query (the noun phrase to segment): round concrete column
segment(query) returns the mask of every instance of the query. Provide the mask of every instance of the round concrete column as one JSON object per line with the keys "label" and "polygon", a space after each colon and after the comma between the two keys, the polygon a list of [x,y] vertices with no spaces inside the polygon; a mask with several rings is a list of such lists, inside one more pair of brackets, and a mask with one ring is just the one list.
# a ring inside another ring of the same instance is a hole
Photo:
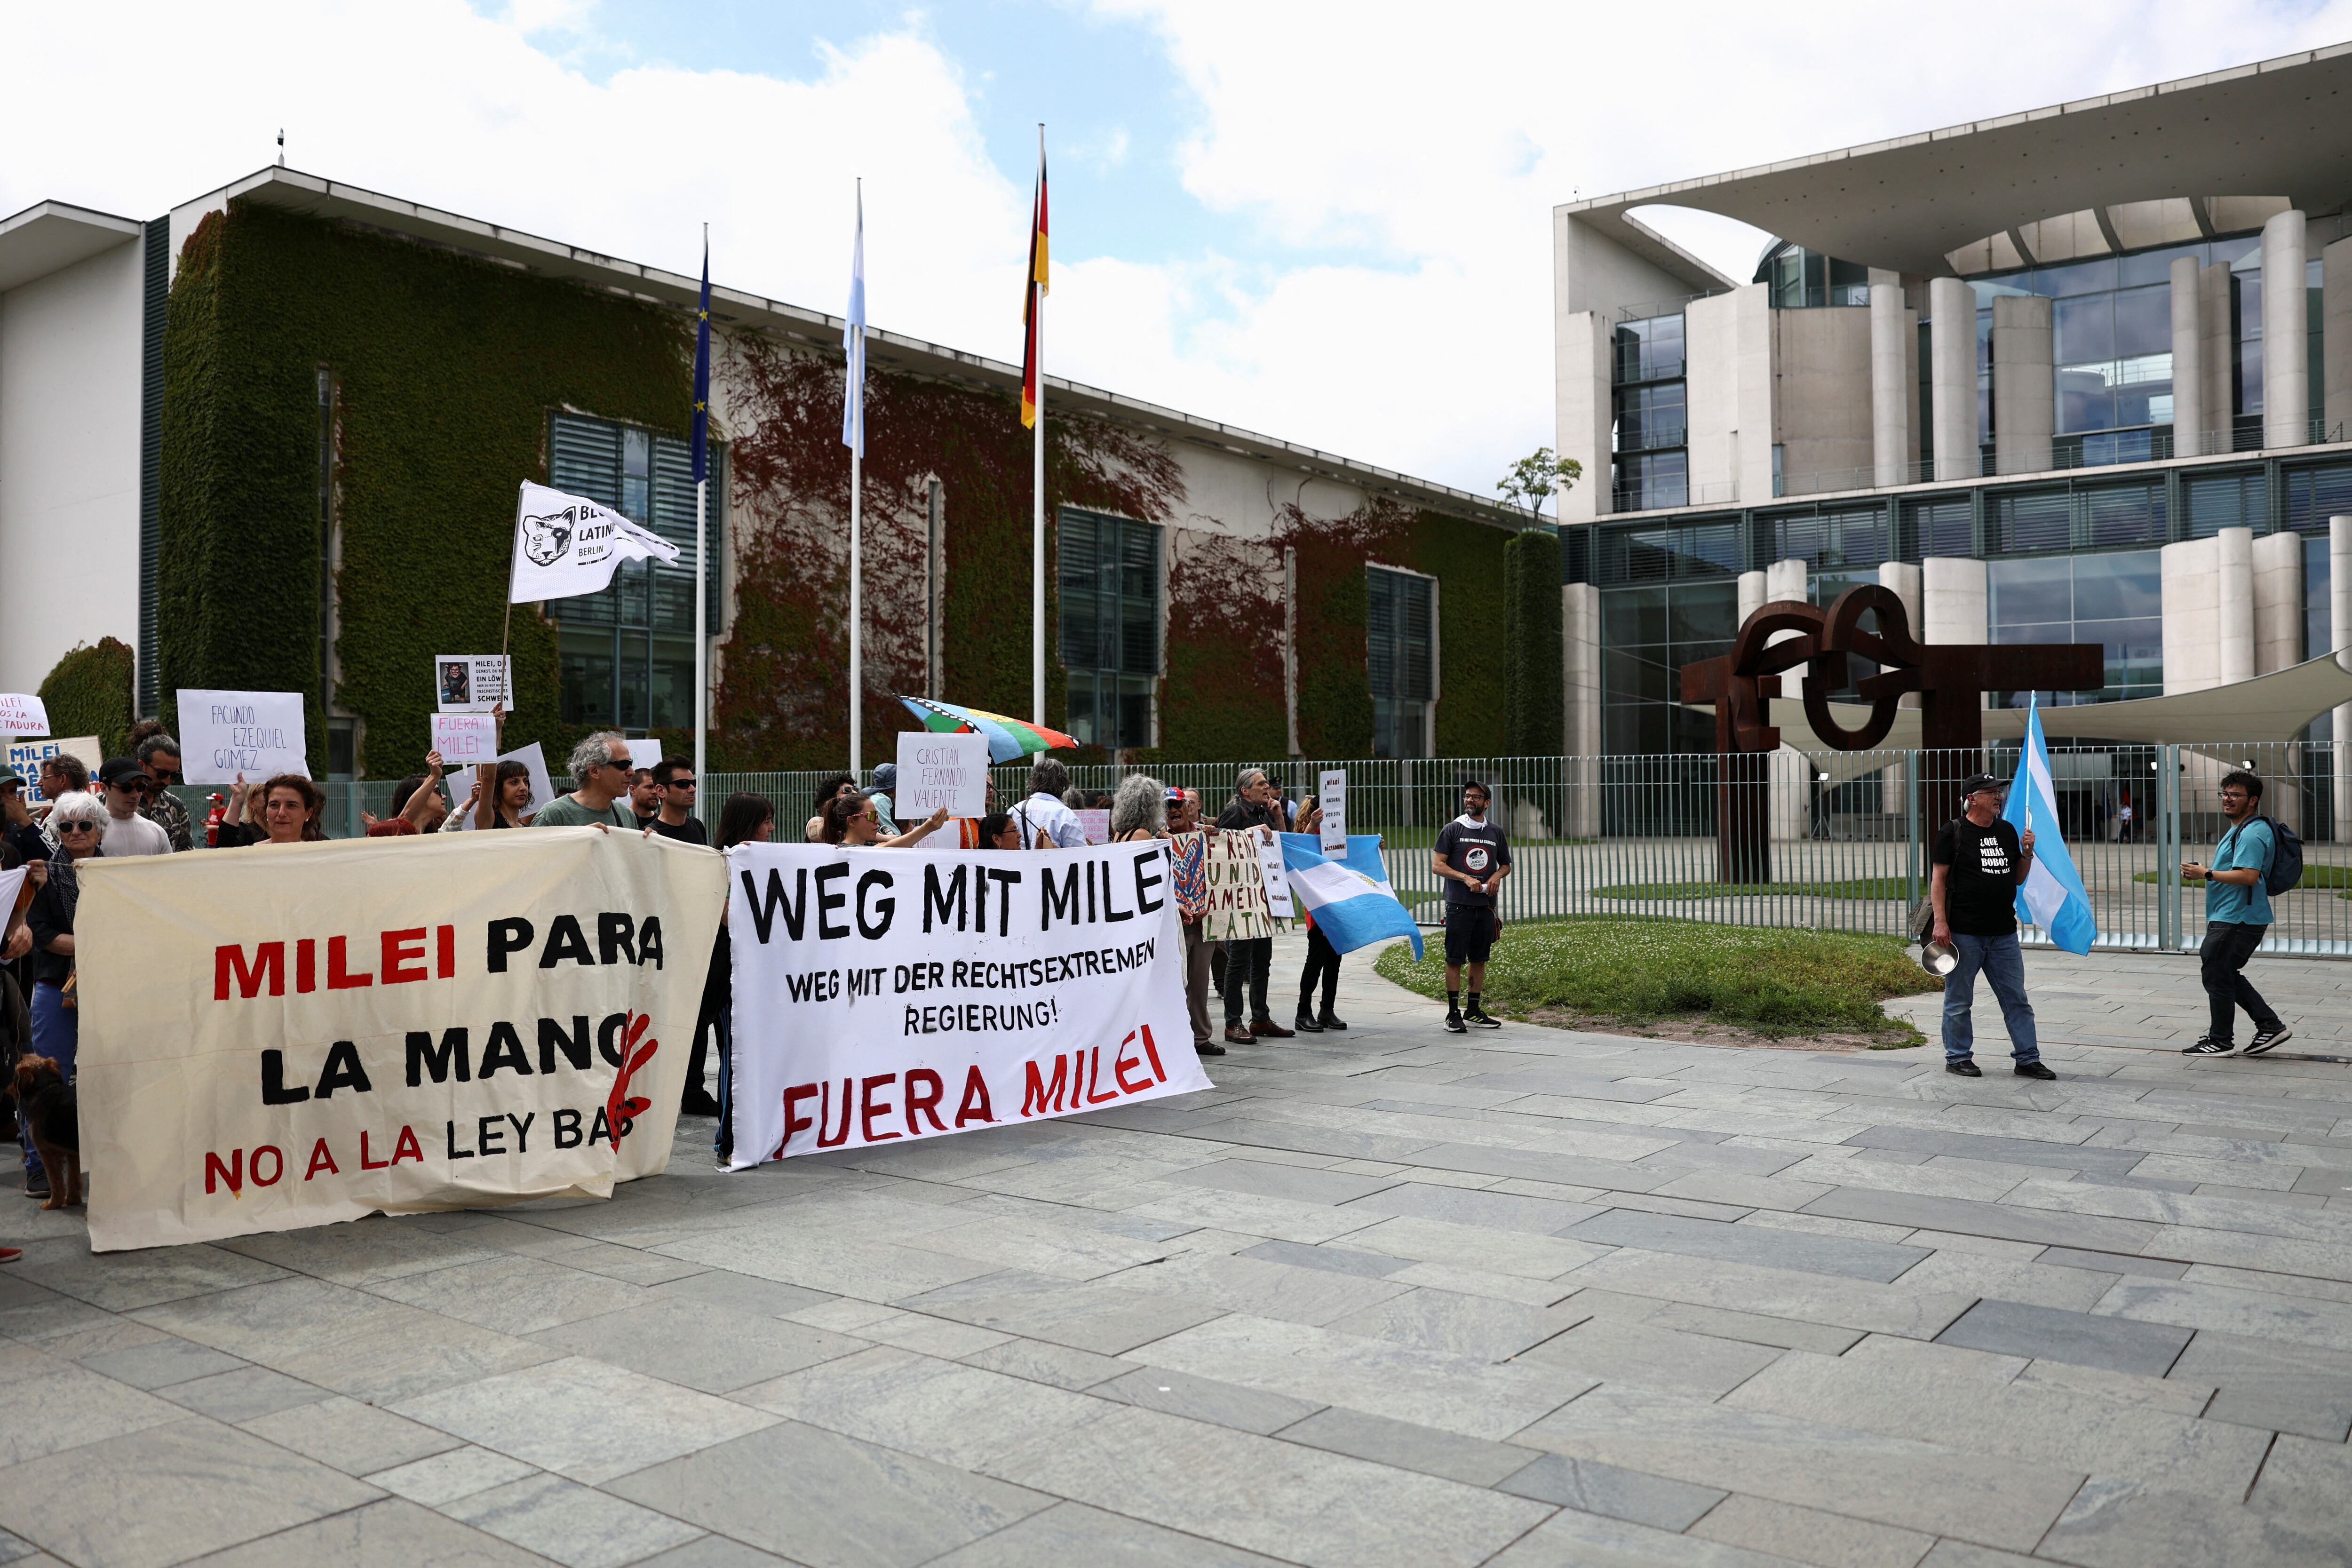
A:
{"label": "round concrete column", "polygon": [[2194,257],[2180,257],[2173,262],[2169,275],[2172,359],[2174,455],[2197,455],[2202,451],[2201,436],[2210,426],[2210,412],[2206,407],[2200,306],[2200,264]]}
{"label": "round concrete column", "polygon": [[1874,268],[1870,273],[1872,422],[1874,481],[1881,489],[1908,482],[1911,458],[1910,408],[1914,391],[1910,357],[1916,335],[1911,314],[1905,307],[1899,274]]}
{"label": "round concrete column", "polygon": [[2270,218],[2262,234],[2264,446],[2270,447],[2299,446],[2309,443],[2308,367],[2305,214],[2292,209]]}
{"label": "round concrete column", "polygon": [[1976,358],[1976,302],[1974,290],[1958,278],[1937,278],[1929,281],[1929,307],[1931,321],[1931,372],[1936,479],[1971,479],[1981,476]]}
{"label": "round concrete column", "polygon": [[2216,538],[2215,584],[2217,684],[2225,685],[2252,679],[2256,674],[2252,571],[2252,534],[2249,528],[2221,529]]}

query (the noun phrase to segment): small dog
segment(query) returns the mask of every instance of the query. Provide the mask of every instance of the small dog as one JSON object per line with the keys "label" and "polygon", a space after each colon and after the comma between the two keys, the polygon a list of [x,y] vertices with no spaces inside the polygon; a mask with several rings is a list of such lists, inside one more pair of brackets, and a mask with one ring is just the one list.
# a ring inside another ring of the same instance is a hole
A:
{"label": "small dog", "polygon": [[51,1210],[81,1204],[85,1196],[79,1158],[78,1107],[75,1088],[65,1080],[54,1058],[26,1055],[16,1062],[14,1085],[20,1117],[24,1120],[49,1180],[50,1194],[41,1207]]}

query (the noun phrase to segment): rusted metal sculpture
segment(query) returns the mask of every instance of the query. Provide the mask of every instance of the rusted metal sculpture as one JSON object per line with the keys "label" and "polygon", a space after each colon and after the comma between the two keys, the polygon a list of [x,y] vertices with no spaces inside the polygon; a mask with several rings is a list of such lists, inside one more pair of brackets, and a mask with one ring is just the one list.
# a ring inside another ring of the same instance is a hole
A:
{"label": "rusted metal sculpture", "polygon": [[[2105,685],[2104,649],[2100,644],[1922,645],[1912,635],[1901,599],[1884,585],[1863,585],[1846,591],[1826,610],[1798,600],[1769,602],[1747,617],[1729,654],[1681,668],[1682,700],[1714,705],[1717,728],[1718,877],[1725,883],[1759,884],[1770,881],[1768,756],[1782,743],[1766,704],[1780,693],[1780,673],[1802,664],[1808,671],[1802,692],[1808,724],[1822,742],[1842,752],[1877,747],[1891,731],[1904,694],[1917,693],[1921,722],[1923,805],[1927,823],[1940,823],[1958,812],[1958,784],[1981,768],[1983,693],[1989,690],[2095,690]],[[1870,711],[1859,729],[1847,731],[1832,716],[1829,694],[1845,683],[1850,658],[1875,664],[1879,671],[1854,683]]]}

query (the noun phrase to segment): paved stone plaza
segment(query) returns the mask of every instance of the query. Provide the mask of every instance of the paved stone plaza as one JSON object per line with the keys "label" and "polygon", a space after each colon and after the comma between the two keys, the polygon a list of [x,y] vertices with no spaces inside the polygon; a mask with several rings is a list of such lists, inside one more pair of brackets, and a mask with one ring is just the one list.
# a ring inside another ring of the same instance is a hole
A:
{"label": "paved stone plaza", "polygon": [[[1345,1036],[1269,1044],[1210,1062],[1214,1094],[729,1176],[709,1169],[707,1121],[685,1123],[672,1172],[600,1202],[373,1221],[205,1247],[92,1258],[73,1218],[14,1199],[0,1219],[27,1256],[0,1277],[0,1561],[118,1568],[179,1563],[851,1565],[1553,1564],[1985,1568],[2042,1561],[2117,1568],[2352,1562],[2352,1068],[2336,1062],[2183,1060],[2201,999],[2187,957],[2032,958],[2057,1083],[2018,1081],[1982,1041],[1983,1079],[1951,1079],[1930,1050],[1843,1055],[1717,1048],[1514,1026],[1461,1040],[1440,1032],[1434,1009],[1348,963]],[[2303,1036],[2286,1049],[2352,1056],[2352,966],[2281,960],[2253,968]]]}

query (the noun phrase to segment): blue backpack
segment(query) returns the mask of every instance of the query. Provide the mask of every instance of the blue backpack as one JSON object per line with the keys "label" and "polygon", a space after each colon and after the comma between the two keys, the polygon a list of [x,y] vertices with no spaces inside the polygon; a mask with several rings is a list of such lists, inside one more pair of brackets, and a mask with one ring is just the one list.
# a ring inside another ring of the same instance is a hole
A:
{"label": "blue backpack", "polygon": [[[2304,845],[2292,827],[2264,815],[2252,819],[2268,825],[2272,831],[2274,847],[2271,862],[2263,882],[2267,895],[2275,896],[2295,889],[2301,882],[2304,867]],[[2231,832],[2242,832],[2242,826]]]}

